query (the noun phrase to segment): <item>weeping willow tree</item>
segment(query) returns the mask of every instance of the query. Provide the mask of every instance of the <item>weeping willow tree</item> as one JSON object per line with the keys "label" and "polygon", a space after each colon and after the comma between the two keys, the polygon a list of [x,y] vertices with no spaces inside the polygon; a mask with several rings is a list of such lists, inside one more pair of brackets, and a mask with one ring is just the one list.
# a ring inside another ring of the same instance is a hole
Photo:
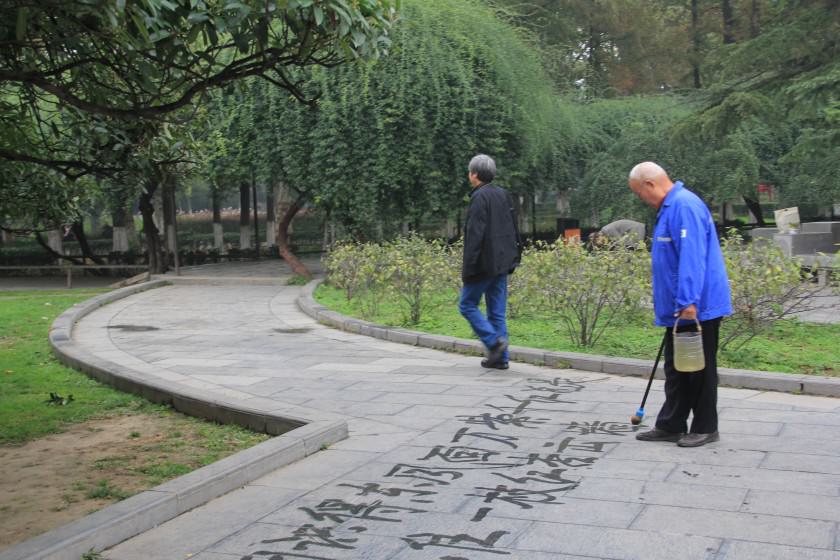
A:
{"label": "weeping willow tree", "polygon": [[414,227],[428,216],[456,217],[468,188],[465,165],[476,152],[488,153],[497,160],[500,182],[516,192],[527,193],[535,188],[534,177],[552,162],[556,138],[570,132],[535,50],[513,29],[476,1],[418,0],[403,3],[402,20],[394,29],[390,57],[372,63],[317,74],[324,93],[320,103],[320,114],[312,131],[313,158],[321,184],[315,201],[352,232],[369,238],[384,224],[386,232],[401,221]]}
{"label": "weeping willow tree", "polygon": [[571,122],[540,65],[539,56],[524,38],[480,3],[468,0],[415,0],[403,2],[400,21],[392,28],[389,55],[378,60],[335,68],[301,71],[306,94],[319,98],[315,109],[294,103],[288,94],[261,81],[244,82],[233,91],[215,97],[217,134],[224,138],[225,148],[213,167],[229,181],[252,173],[277,193],[278,245],[286,258],[298,266],[286,243],[288,226],[300,208],[308,204],[318,207],[356,238],[375,239],[412,227],[431,217],[457,220],[469,189],[465,167],[472,156],[481,151],[496,158],[500,183],[516,192],[527,193],[554,181],[557,172],[565,168],[563,146],[571,142]]}

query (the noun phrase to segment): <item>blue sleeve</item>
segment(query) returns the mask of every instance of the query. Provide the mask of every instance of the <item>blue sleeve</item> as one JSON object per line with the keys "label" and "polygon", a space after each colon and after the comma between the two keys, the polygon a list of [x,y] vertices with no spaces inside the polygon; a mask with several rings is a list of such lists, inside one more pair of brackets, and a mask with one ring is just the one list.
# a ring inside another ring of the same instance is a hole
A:
{"label": "blue sleeve", "polygon": [[705,278],[708,247],[708,232],[709,222],[706,211],[691,204],[681,204],[674,218],[671,222],[671,236],[675,243],[678,253],[678,271],[674,314],[678,312],[692,304],[699,306]]}

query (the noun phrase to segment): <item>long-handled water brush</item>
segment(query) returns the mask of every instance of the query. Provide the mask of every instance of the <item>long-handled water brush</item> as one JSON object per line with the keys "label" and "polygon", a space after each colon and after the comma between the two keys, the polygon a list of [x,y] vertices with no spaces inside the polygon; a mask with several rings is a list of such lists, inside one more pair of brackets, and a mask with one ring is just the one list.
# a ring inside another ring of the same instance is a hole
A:
{"label": "long-handled water brush", "polygon": [[640,424],[645,415],[645,404],[660,360],[662,355],[668,334],[667,330],[662,340],[653,368],[651,372],[647,386],[642,400],[640,406],[636,412],[631,418],[631,422],[634,426]]}

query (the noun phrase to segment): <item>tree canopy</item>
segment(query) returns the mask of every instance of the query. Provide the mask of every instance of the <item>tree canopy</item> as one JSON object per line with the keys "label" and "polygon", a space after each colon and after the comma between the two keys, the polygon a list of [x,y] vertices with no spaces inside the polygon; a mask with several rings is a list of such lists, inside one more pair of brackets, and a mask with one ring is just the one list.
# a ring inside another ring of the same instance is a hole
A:
{"label": "tree canopy", "polygon": [[[448,0],[404,1],[401,21],[391,31],[392,46],[387,58],[338,68],[305,70],[307,87],[322,93],[315,110],[290,101],[288,94],[254,81],[217,96],[219,116],[215,121],[226,144],[239,146],[226,152],[231,156],[222,168],[255,174],[268,183],[280,181],[300,196],[321,208],[349,230],[365,237],[377,237],[380,227],[399,228],[402,223],[416,225],[427,217],[456,217],[467,191],[466,166],[471,156],[481,151],[494,155],[500,168],[500,182],[521,193],[533,188],[532,177],[553,161],[556,137],[570,134],[569,127],[556,125],[570,122],[543,71],[538,56],[516,31],[494,17],[494,13],[477,2]],[[234,154],[246,153],[244,160]]]}
{"label": "tree canopy", "polygon": [[[80,2],[65,0],[3,0],[0,22],[0,216],[28,228],[74,220],[75,202],[94,181],[76,181],[85,175],[109,179],[99,186],[117,185],[149,174],[149,166],[178,164],[183,151],[171,139],[179,125],[195,119],[196,101],[203,99],[205,92],[250,77],[259,77],[302,101],[311,103],[317,92],[305,97],[299,69],[311,66],[333,67],[349,60],[376,57],[388,47],[387,33],[395,17],[399,0],[289,0],[279,3],[272,0],[159,0]],[[167,154],[161,147],[174,148]]]}

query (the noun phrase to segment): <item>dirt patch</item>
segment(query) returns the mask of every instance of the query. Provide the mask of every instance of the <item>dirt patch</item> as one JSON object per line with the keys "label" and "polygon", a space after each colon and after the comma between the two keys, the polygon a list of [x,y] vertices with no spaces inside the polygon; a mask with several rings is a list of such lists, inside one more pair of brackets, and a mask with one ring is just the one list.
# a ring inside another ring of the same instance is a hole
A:
{"label": "dirt patch", "polygon": [[246,447],[266,438],[255,434],[250,436],[207,434],[209,424],[175,414],[137,414],[94,420],[69,426],[65,432],[16,446],[0,446],[0,531],[0,550],[31,537],[79,518],[113,503]]}

